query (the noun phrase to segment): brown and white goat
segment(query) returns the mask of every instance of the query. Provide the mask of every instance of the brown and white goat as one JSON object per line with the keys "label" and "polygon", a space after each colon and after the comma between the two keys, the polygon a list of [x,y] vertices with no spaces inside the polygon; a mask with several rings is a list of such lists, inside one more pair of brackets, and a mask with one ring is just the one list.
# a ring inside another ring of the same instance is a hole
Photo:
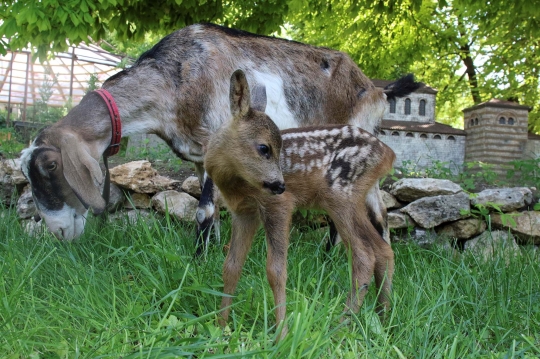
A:
{"label": "brown and white goat", "polygon": [[[347,300],[346,311],[358,312],[373,274],[379,294],[378,299],[381,311],[388,308],[394,264],[393,250],[372,224],[366,202],[366,194],[392,167],[395,157],[392,150],[369,133],[354,126],[336,125],[284,130],[280,133],[278,128],[266,114],[250,107],[250,93],[246,79],[242,71],[238,70],[232,76],[230,94],[232,121],[220,130],[210,139],[205,159],[205,169],[218,188],[232,214],[232,232],[229,250],[223,268],[224,293],[230,295],[234,294],[241,272],[256,231],[262,221],[266,233],[267,247],[267,276],[274,295],[277,324],[285,319],[285,290],[287,275],[287,254],[289,243],[289,229],[294,208],[315,208],[325,210],[333,220],[347,250],[352,254],[352,288]],[[231,296],[224,296],[221,303],[222,313],[221,324],[226,325],[232,300]],[[286,334],[285,326],[281,334]]]}
{"label": "brown and white goat", "polygon": [[[383,89],[376,88],[346,53],[326,48],[316,47],[292,41],[252,34],[242,31],[210,24],[197,24],[186,27],[167,36],[137,60],[136,64],[107,79],[102,86],[112,95],[119,109],[123,136],[141,133],[156,133],[183,159],[194,162],[203,181],[204,148],[212,135],[230,119],[228,93],[231,73],[237,69],[243,69],[251,86],[262,84],[267,88],[268,104],[265,110],[282,129],[334,123],[355,125],[373,132],[382,118],[387,99],[408,94],[419,86],[409,76]],[[99,159],[111,142],[111,120],[106,104],[96,92],[90,92],[60,121],[40,133],[30,148],[24,151],[22,158],[22,168],[30,183],[40,213],[53,233],[63,239],[75,239],[83,232],[87,210],[91,208],[95,214],[101,212],[106,208],[98,187],[104,178],[99,168]],[[202,230],[211,226],[214,212],[211,181],[205,181],[197,220]],[[375,186],[368,197],[368,206],[379,216],[384,206]]]}

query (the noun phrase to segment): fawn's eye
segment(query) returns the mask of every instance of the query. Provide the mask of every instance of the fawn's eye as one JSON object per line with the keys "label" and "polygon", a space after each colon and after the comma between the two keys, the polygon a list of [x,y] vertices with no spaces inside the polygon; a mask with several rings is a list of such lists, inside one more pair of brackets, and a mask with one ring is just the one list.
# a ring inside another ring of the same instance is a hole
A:
{"label": "fawn's eye", "polygon": [[270,149],[267,145],[261,144],[262,145],[258,145],[258,150],[261,155],[267,158],[271,157],[270,156]]}
{"label": "fawn's eye", "polygon": [[46,166],[47,171],[51,172],[55,171],[57,167],[57,163],[53,161],[54,162],[52,162]]}

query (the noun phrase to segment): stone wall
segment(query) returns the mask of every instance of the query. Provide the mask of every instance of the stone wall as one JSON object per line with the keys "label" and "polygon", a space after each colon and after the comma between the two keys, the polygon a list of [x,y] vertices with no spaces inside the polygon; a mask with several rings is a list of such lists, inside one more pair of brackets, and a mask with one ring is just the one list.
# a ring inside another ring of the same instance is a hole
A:
{"label": "stone wall", "polygon": [[[403,121],[428,122],[435,122],[435,94],[429,94],[416,92],[402,98],[396,98],[396,113],[390,113],[390,108],[388,104],[386,105],[386,109],[382,118],[386,120]],[[425,116],[419,116],[419,104],[422,99],[426,100]],[[405,101],[408,97],[411,101],[411,115],[405,115],[404,108],[405,110]]]}
{"label": "stone wall", "polygon": [[523,153],[523,159],[539,158],[540,156],[540,139],[529,139],[526,144],[525,149]]}
{"label": "stone wall", "polygon": [[456,173],[461,170],[461,166],[464,162],[464,158],[466,141],[466,136],[400,131],[384,131],[385,135],[379,133],[378,138],[383,142],[393,149],[396,154],[396,159],[395,166],[399,167],[403,165],[403,161],[409,161],[419,169],[424,169],[432,166],[435,161],[447,162],[451,170]]}

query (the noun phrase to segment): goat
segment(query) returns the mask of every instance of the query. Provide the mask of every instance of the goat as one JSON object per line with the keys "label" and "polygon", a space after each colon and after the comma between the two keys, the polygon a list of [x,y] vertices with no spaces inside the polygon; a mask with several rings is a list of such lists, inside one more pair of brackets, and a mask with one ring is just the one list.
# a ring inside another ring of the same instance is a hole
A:
{"label": "goat", "polygon": [[[119,110],[123,137],[141,133],[153,133],[162,138],[180,158],[194,162],[203,188],[203,193],[196,217],[201,231],[206,236],[216,214],[213,198],[214,194],[212,181],[205,179],[203,166],[204,150],[210,136],[229,120],[228,91],[230,74],[237,69],[243,69],[250,85],[264,84],[267,88],[268,104],[265,111],[281,129],[325,124],[329,121],[339,124],[350,123],[373,133],[382,117],[386,100],[412,92],[420,85],[410,77],[405,77],[384,89],[377,89],[346,53],[277,38],[262,36],[210,24],[198,24],[183,28],[167,36],[138,59],[134,65],[112,76],[102,85],[113,97]],[[83,231],[88,210],[98,213],[104,211],[106,205],[99,192],[99,185],[104,180],[97,161],[111,143],[111,122],[104,100],[94,92],[89,92],[61,121],[40,132],[29,148],[23,151],[21,159],[23,171],[30,183],[39,213],[49,228],[58,238],[70,240],[79,237]],[[376,185],[368,194],[367,204],[380,222],[383,209],[382,199]]]}
{"label": "goat", "polygon": [[[256,108],[250,108],[250,93],[247,81],[242,71],[238,69],[231,77],[230,103],[232,118],[228,125],[223,127],[210,139],[205,159],[205,169],[219,189],[228,209],[232,212],[232,231],[229,250],[223,268],[224,293],[228,295],[222,298],[220,324],[225,327],[236,286],[256,231],[261,222],[266,232],[267,248],[267,276],[274,295],[277,325],[285,319],[288,236],[292,213],[295,208],[316,208],[326,210],[333,221],[352,259],[352,288],[347,300],[346,311],[357,312],[362,302],[373,273],[379,293],[378,300],[381,313],[388,309],[394,263],[393,251],[370,221],[366,198],[367,193],[392,166],[396,156],[389,147],[367,132],[351,125],[318,126],[280,131],[268,116]],[[288,329],[284,326],[280,335],[285,336]]]}

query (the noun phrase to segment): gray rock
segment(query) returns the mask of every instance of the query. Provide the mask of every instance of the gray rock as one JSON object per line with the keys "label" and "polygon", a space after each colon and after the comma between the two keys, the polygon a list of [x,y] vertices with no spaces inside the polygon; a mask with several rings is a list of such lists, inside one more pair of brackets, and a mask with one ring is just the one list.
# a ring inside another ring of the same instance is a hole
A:
{"label": "gray rock", "polygon": [[514,256],[519,254],[519,247],[512,235],[505,231],[487,231],[476,237],[466,242],[464,246],[464,250],[482,260],[486,261],[491,259],[497,255],[501,255],[505,257],[508,262],[510,256]]}
{"label": "gray rock", "polygon": [[[124,200],[125,200],[125,196],[123,190],[115,184],[111,182],[110,185],[110,191],[109,202],[107,206],[108,213],[109,212],[114,212],[123,206]],[[101,194],[102,192],[103,194],[103,189],[104,183],[102,183],[100,187]]]}
{"label": "gray rock", "polygon": [[501,215],[501,214],[491,214],[492,225],[496,228],[510,229],[513,234],[519,238],[521,242],[528,243],[540,244],[540,212],[536,211],[526,211],[522,212],[513,212]]}
{"label": "gray rock", "polygon": [[448,180],[425,178],[405,178],[398,181],[392,185],[392,189],[390,193],[395,196],[398,200],[406,202],[411,202],[423,197],[430,197],[434,196],[455,194],[463,191],[460,186]]}
{"label": "gray rock", "polygon": [[387,220],[389,229],[398,229],[407,228],[411,226],[415,226],[414,222],[410,216],[404,213],[402,213],[398,211],[394,211],[392,212],[388,212],[388,215]]}
{"label": "gray rock", "polygon": [[126,188],[138,193],[143,193],[152,194],[160,191],[176,189],[180,186],[180,181],[173,180],[169,178],[159,175],[156,170],[152,168],[150,162],[144,160],[142,161],[135,161],[114,167],[110,171],[111,177],[111,181],[121,187]]}
{"label": "gray rock", "polygon": [[28,182],[24,176],[21,169],[21,160],[18,158],[14,159],[8,159],[2,160],[0,166],[1,166],[0,173],[3,177],[3,181],[8,182],[14,185],[24,184]]}
{"label": "gray rock", "polygon": [[126,199],[124,203],[124,208],[131,209],[150,209],[152,206],[151,198],[148,194],[136,193],[131,193]]}
{"label": "gray rock", "polygon": [[153,219],[152,213],[148,210],[144,210],[134,209],[136,210],[122,211],[118,211],[115,213],[110,215],[108,219],[115,221],[123,221],[129,224],[136,224],[139,220],[143,220],[147,223],[151,223]]}
{"label": "gray rock", "polygon": [[28,219],[33,217],[37,212],[37,210],[32,196],[32,192],[30,187],[28,184],[24,189],[22,193],[17,202],[17,208],[16,208],[19,218],[24,219]]}
{"label": "gray rock", "polygon": [[438,229],[437,234],[459,239],[468,239],[480,234],[485,231],[487,227],[486,223],[482,220],[477,218],[470,218],[468,219],[458,220],[458,221],[444,225]]}
{"label": "gray rock", "polygon": [[190,221],[194,221],[198,204],[198,200],[186,193],[170,190],[168,191],[161,192],[152,197],[152,206],[159,212],[164,214],[167,210],[172,215],[181,220]]}
{"label": "gray rock", "polygon": [[47,231],[47,228],[42,219],[38,222],[37,222],[32,219],[25,219],[21,221],[21,225],[25,233],[26,233],[31,236],[38,236],[42,234]]}
{"label": "gray rock", "polygon": [[198,177],[194,176],[189,176],[191,177],[186,178],[182,184],[181,188],[182,190],[183,191],[196,198],[200,198],[201,194],[201,186]]}
{"label": "gray rock", "polygon": [[393,195],[385,191],[381,190],[381,194],[383,202],[387,210],[392,209],[399,208],[403,207],[402,206]]}
{"label": "gray rock", "polygon": [[443,195],[431,197],[427,197],[416,200],[400,210],[400,211],[409,215],[417,224],[423,228],[432,228],[446,222],[450,222],[467,217],[469,215],[462,215],[460,211],[470,211],[470,204],[469,197],[465,192],[461,192],[453,195]]}
{"label": "gray rock", "polygon": [[508,212],[513,211],[533,203],[533,195],[530,189],[525,187],[517,187],[515,188],[509,188],[487,189],[482,191],[475,197],[471,199],[471,205],[475,206],[478,205],[486,205],[489,203],[493,203],[500,207],[502,212]]}

